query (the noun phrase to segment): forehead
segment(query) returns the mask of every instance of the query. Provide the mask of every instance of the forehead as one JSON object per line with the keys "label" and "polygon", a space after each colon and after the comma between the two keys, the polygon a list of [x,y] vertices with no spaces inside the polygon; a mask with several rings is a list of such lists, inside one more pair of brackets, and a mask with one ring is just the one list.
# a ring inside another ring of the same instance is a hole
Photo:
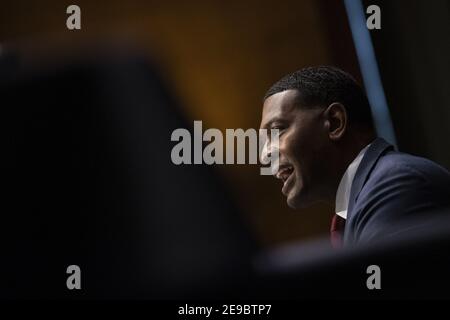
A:
{"label": "forehead", "polygon": [[298,110],[298,102],[299,92],[296,90],[287,90],[275,94],[267,98],[264,102],[262,114],[261,128],[266,127],[272,120],[287,118],[292,115],[294,111]]}

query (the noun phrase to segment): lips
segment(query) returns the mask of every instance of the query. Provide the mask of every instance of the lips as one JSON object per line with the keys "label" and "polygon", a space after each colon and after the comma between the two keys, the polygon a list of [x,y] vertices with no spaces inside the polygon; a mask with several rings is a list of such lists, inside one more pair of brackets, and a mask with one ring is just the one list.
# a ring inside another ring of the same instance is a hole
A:
{"label": "lips", "polygon": [[287,195],[294,175],[293,176],[294,171],[294,167],[289,164],[282,164],[284,165],[280,165],[280,166],[276,175],[275,175],[277,179],[279,179],[284,182],[283,183],[283,187],[280,191],[285,195]]}
{"label": "lips", "polygon": [[293,167],[289,165],[285,165],[281,166],[280,164],[280,167],[276,175],[276,177],[284,182],[286,182],[286,181],[292,173],[293,171]]}

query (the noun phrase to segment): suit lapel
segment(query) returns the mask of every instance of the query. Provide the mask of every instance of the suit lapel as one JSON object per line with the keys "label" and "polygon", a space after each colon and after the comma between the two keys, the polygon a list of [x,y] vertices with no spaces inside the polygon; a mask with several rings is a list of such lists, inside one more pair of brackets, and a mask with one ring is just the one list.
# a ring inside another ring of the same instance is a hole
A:
{"label": "suit lapel", "polygon": [[383,139],[381,138],[375,139],[367,150],[358,168],[351,186],[350,196],[347,214],[345,233],[344,235],[347,240],[350,236],[349,231],[350,226],[353,212],[353,208],[356,201],[373,168],[381,156],[386,150],[391,149],[393,150],[394,147]]}

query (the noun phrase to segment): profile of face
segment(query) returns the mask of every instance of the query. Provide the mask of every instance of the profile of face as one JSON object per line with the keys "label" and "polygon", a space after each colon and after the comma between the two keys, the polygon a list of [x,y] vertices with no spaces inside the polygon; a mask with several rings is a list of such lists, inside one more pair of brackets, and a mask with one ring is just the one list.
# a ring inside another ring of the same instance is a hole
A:
{"label": "profile of face", "polygon": [[[335,115],[335,111],[340,112],[341,108],[311,107],[303,107],[299,105],[299,92],[295,90],[286,90],[268,97],[264,102],[260,129],[279,129],[279,170],[274,176],[282,181],[282,192],[287,198],[287,204],[293,208],[303,208],[324,199],[329,192],[330,184],[333,174],[333,161],[336,133],[340,134],[341,127],[346,123],[340,123],[339,117],[346,115]],[[271,152],[270,147],[262,152]],[[268,155],[262,153],[262,157]]]}

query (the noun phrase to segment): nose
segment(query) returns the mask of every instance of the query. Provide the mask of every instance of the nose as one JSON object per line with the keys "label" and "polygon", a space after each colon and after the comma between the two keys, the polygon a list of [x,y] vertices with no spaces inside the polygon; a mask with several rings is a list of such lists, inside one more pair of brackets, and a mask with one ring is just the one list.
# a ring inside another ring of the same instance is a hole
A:
{"label": "nose", "polygon": [[268,164],[270,160],[271,154],[271,144],[269,139],[265,139],[265,140],[261,153],[260,158],[260,162],[263,164]]}
{"label": "nose", "polygon": [[261,152],[260,159],[261,163],[264,164],[269,164],[276,157],[278,158],[280,150],[279,149],[279,144],[278,139],[266,139]]}
{"label": "nose", "polygon": [[[269,138],[265,134],[260,135],[260,142],[264,144],[261,151],[260,158],[261,164],[266,165],[270,164],[270,168],[261,168],[262,174],[267,175],[273,175],[277,173],[279,168],[279,138],[278,134],[279,134],[278,130],[274,130],[274,132],[271,132],[271,137]],[[268,171],[265,169],[269,169]]]}

